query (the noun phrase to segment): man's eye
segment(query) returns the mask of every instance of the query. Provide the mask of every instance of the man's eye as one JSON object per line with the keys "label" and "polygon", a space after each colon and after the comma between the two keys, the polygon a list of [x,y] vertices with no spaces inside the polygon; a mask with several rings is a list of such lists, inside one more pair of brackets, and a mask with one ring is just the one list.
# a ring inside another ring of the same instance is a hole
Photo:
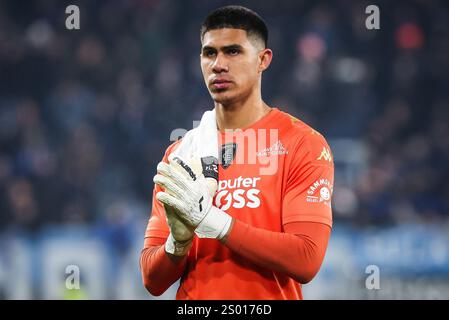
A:
{"label": "man's eye", "polygon": [[230,49],[228,52],[228,54],[232,55],[236,55],[239,54],[240,51],[237,49]]}
{"label": "man's eye", "polygon": [[211,57],[215,55],[215,52],[213,51],[207,51],[203,54],[207,57]]}

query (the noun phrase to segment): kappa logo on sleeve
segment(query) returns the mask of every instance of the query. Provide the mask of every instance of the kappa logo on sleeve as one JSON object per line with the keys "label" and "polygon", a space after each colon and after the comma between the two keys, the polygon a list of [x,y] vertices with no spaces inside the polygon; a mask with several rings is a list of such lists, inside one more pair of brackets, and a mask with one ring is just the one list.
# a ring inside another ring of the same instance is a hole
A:
{"label": "kappa logo on sleeve", "polygon": [[331,199],[333,190],[333,186],[328,179],[323,178],[316,181],[310,186],[307,192],[306,201],[310,203],[323,203],[326,205],[331,206]]}
{"label": "kappa logo on sleeve", "polygon": [[332,158],[331,153],[329,149],[325,147],[323,147],[323,148],[320,155],[316,160],[322,160],[330,162],[332,162]]}

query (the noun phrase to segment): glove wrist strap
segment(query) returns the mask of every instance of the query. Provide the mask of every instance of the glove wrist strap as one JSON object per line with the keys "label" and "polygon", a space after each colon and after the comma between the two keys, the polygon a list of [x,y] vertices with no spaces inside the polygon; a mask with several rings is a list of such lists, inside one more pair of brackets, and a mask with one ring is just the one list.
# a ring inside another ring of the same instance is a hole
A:
{"label": "glove wrist strap", "polygon": [[189,251],[192,245],[192,240],[193,239],[182,242],[180,242],[174,239],[171,233],[170,233],[166,241],[165,246],[165,250],[166,252],[176,256],[185,256]]}
{"label": "glove wrist strap", "polygon": [[199,238],[208,238],[221,239],[226,235],[229,230],[232,221],[232,217],[225,212],[218,208],[214,206],[212,206],[208,213],[201,222],[196,229],[195,232]]}

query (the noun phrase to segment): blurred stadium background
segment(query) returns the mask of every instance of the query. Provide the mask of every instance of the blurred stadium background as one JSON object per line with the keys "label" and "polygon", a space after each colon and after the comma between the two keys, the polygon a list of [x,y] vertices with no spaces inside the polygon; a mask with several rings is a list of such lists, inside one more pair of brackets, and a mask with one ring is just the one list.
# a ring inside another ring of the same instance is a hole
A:
{"label": "blurred stadium background", "polygon": [[[141,285],[138,261],[151,204],[152,177],[175,128],[189,129],[212,104],[202,80],[199,64],[199,26],[208,12],[229,2],[221,1],[128,0],[114,1],[8,1],[0,0],[0,299],[153,299]],[[264,76],[263,90],[266,101],[304,120],[326,136],[333,150],[335,164],[334,229],[324,264],[318,276],[304,288],[305,299],[449,299],[449,10],[446,1],[278,1],[240,1],[264,16],[270,30],[270,46],[274,51],[274,61]],[[68,31],[65,27],[65,7],[70,4],[78,4],[81,14],[81,29]],[[365,8],[372,3],[380,7],[380,30],[367,31]],[[80,290],[66,290],[67,265],[79,266],[81,278]],[[368,290],[365,285],[369,265],[378,266],[380,273],[380,290]],[[174,298],[174,286],[158,299]]]}

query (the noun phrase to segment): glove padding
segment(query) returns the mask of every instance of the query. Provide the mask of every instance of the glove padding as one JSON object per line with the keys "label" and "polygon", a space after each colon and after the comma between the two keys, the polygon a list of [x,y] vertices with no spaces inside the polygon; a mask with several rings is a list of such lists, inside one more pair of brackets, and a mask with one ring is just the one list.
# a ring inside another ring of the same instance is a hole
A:
{"label": "glove padding", "polygon": [[193,229],[183,223],[177,214],[176,214],[174,209],[164,204],[166,215],[166,220],[170,230],[170,234],[165,243],[165,251],[173,255],[178,256],[185,256],[189,251],[192,245],[194,234]]}
{"label": "glove padding", "polygon": [[164,204],[166,215],[166,220],[169,227],[170,231],[173,236],[174,240],[181,242],[192,240],[194,236],[194,230],[190,227],[186,225],[176,213],[174,208]]}
{"label": "glove padding", "polygon": [[168,225],[170,230],[170,234],[166,241],[165,246],[165,251],[176,256],[183,256],[187,254],[191,247],[194,236],[194,229],[183,222],[173,207],[164,204],[164,207],[166,215],[166,221]]}

